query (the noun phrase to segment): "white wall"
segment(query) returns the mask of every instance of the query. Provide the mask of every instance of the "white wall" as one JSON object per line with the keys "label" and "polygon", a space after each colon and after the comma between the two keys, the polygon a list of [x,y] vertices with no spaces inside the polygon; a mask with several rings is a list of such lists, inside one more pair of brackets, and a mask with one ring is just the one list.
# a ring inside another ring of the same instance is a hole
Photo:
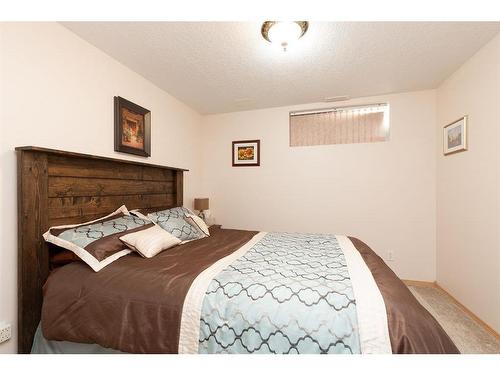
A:
{"label": "white wall", "polygon": [[[280,231],[344,233],[358,237],[369,244],[376,252],[385,257],[390,249],[395,255],[395,262],[387,262],[402,278],[435,281],[435,153],[436,125],[435,90],[356,99],[343,104],[364,104],[386,102],[390,104],[391,133],[389,142],[289,148],[289,110],[325,107],[325,103],[267,109],[207,116],[203,118],[203,145],[202,192],[210,198],[211,212],[219,223],[226,227]],[[261,167],[231,167],[231,141],[247,139],[261,139]]]}
{"label": "white wall", "polygon": [[[17,251],[16,162],[14,148],[18,146],[33,145],[126,159],[131,159],[190,169],[185,179],[185,202],[189,207],[200,183],[199,148],[199,137],[200,115],[135,73],[78,37],[63,27],[55,23],[17,24],[0,23],[0,149],[1,161],[0,206],[0,320],[6,320],[13,323],[13,339],[0,345],[0,352],[15,352],[17,348],[16,338],[17,292]],[[113,99],[114,95],[120,95],[152,111],[152,157],[146,159],[113,152]]]}
{"label": "white wall", "polygon": [[[437,131],[437,241],[437,282],[494,329],[500,332],[500,35],[498,35],[442,84],[437,91],[438,124]],[[442,127],[464,115],[469,115],[468,135],[470,150],[443,157],[442,144]]]}

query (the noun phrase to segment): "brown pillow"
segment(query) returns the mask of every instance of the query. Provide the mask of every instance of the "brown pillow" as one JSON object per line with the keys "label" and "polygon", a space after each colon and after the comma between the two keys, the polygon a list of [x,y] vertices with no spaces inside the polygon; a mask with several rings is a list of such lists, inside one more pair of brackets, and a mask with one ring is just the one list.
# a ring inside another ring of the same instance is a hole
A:
{"label": "brown pillow", "polygon": [[60,266],[68,264],[76,261],[80,261],[80,258],[77,256],[72,252],[68,250],[62,250],[50,256],[50,264],[56,266]]}

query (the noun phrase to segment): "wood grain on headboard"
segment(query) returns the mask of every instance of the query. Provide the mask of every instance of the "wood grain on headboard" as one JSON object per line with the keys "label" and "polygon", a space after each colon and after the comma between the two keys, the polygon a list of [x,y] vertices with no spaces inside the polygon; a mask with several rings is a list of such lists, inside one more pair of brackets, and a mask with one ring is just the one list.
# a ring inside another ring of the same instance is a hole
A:
{"label": "wood grain on headboard", "polygon": [[35,330],[40,320],[42,301],[42,289],[49,272],[49,251],[42,235],[50,226],[75,223],[87,221],[107,215],[123,204],[128,208],[161,209],[183,205],[183,173],[186,169],[175,168],[138,162],[28,146],[16,148],[18,159],[18,353],[30,353]]}

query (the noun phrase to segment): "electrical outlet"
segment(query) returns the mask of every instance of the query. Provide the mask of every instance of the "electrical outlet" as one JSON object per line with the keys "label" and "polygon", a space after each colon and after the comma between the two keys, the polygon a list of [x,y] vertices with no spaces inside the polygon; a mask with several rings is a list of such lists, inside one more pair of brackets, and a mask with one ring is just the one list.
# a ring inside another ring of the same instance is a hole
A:
{"label": "electrical outlet", "polygon": [[387,253],[387,260],[390,261],[394,261],[394,255],[393,251],[389,250]]}
{"label": "electrical outlet", "polygon": [[5,322],[0,322],[0,343],[4,342],[10,339],[11,337],[11,325]]}

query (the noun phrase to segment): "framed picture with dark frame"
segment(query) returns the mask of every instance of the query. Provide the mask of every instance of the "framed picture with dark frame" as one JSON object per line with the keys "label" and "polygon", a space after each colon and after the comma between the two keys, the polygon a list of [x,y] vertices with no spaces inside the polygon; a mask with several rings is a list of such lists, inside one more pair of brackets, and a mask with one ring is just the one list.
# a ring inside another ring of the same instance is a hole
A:
{"label": "framed picture with dark frame", "polygon": [[459,119],[445,126],[443,130],[443,151],[444,155],[448,155],[467,150],[467,116],[464,116]]}
{"label": "framed picture with dark frame", "polygon": [[244,140],[240,141],[232,141],[232,167],[251,166],[260,166],[260,140]]}
{"label": "framed picture with dark frame", "polygon": [[119,96],[114,96],[114,123],[115,127],[114,132],[114,150],[120,152],[143,156],[147,157],[151,156],[151,112],[140,106]]}

